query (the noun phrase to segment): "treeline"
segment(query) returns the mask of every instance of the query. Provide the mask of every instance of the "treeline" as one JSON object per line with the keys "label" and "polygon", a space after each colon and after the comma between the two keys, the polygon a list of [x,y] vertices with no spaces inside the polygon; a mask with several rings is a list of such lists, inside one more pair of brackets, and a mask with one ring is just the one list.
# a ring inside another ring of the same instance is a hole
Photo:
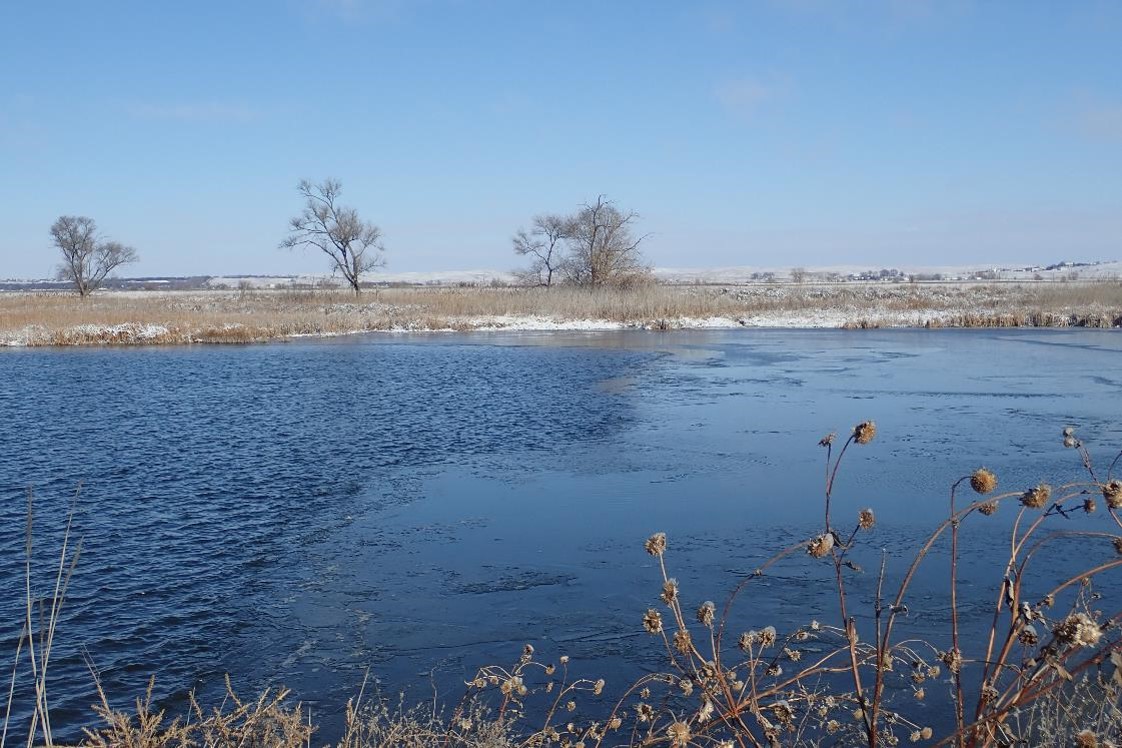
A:
{"label": "treeline", "polygon": [[[634,233],[638,214],[621,209],[600,194],[594,202],[586,203],[570,215],[545,214],[534,217],[530,230],[520,229],[512,239],[514,253],[530,258],[530,266],[517,272],[523,282],[547,287],[560,283],[594,287],[633,285],[651,279],[651,269],[644,263],[639,248],[646,236]],[[332,273],[341,275],[357,296],[361,291],[364,276],[385,265],[382,231],[376,224],[362,219],[355,208],[340,204],[341,182],[333,178],[316,184],[304,179],[296,186],[305,203],[300,213],[289,221],[289,234],[280,244],[281,248],[318,250],[329,258]],[[49,230],[54,245],[63,256],[56,277],[72,284],[83,298],[101,286],[117,268],[139,260],[136,249],[101,237],[94,220],[84,216],[60,216]]]}

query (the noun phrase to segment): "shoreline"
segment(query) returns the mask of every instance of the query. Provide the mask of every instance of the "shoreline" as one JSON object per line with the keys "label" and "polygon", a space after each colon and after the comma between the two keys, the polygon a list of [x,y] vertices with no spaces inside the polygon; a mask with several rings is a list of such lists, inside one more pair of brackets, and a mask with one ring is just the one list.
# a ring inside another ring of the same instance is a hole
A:
{"label": "shoreline", "polygon": [[157,345],[242,344],[373,333],[508,332],[601,332],[636,330],[1012,328],[1122,328],[1122,283],[1101,283],[990,285],[865,284],[786,286],[765,285],[724,287],[654,286],[635,289],[523,288],[509,289],[445,287],[377,290],[359,297],[334,291],[229,291],[103,292],[86,299],[63,293],[0,292],[0,348],[118,345]]}

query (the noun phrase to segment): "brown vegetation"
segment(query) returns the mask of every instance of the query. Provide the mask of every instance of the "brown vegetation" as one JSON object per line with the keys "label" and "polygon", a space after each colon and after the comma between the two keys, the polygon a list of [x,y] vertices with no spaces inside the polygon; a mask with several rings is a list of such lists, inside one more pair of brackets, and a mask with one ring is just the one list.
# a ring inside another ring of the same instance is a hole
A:
{"label": "brown vegetation", "polygon": [[84,299],[61,293],[0,293],[0,344],[38,345],[247,343],[305,335],[328,335],[370,331],[468,330],[540,325],[546,328],[580,322],[662,330],[689,327],[710,319],[729,326],[830,327],[1109,327],[1122,325],[1122,283],[1067,284],[926,285],[922,284],[760,285],[733,287],[650,285],[626,288],[415,287],[379,289],[360,299],[337,290],[268,290],[98,293]]}

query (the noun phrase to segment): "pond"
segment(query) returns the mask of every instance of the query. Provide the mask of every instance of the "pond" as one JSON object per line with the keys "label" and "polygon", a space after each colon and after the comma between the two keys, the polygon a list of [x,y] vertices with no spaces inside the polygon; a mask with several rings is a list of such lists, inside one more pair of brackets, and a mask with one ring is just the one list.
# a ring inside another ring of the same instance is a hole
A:
{"label": "pond", "polygon": [[[642,613],[656,603],[662,577],[642,543],[655,530],[669,534],[667,561],[691,605],[724,596],[768,555],[822,529],[823,454],[817,440],[834,430],[844,439],[860,420],[876,420],[878,438],[846,453],[832,510],[850,526],[862,506],[875,508],[878,525],[866,538],[861,563],[875,570],[883,552],[896,575],[925,532],[946,516],[949,485],[984,464],[1010,489],[1081,478],[1078,456],[1061,445],[1060,428],[1073,424],[1099,459],[1109,463],[1122,445],[1122,337],[1110,331],[1043,330],[745,331],[376,335],[242,347],[36,349],[0,351],[0,644],[10,664],[24,611],[23,566],[28,486],[34,487],[36,591],[47,594],[70,498],[80,483],[74,525],[84,544],[59,625],[49,684],[56,737],[75,737],[95,700],[92,666],[115,705],[126,707],[154,674],[158,702],[177,707],[192,687],[205,698],[220,694],[225,672],[244,693],[284,683],[323,717],[323,739],[331,738],[344,704],[368,674],[384,693],[456,699],[481,663],[511,663],[528,641],[547,659],[570,654],[574,670],[617,687],[663,663],[659,645],[641,629]],[[734,615],[734,629],[800,625],[835,613],[825,570],[803,555],[766,578]],[[968,557],[961,572],[970,628],[989,614],[1010,513],[964,539]],[[940,575],[929,574],[918,581],[908,620],[920,630],[946,606]],[[874,575],[866,572],[854,595],[868,598]]]}

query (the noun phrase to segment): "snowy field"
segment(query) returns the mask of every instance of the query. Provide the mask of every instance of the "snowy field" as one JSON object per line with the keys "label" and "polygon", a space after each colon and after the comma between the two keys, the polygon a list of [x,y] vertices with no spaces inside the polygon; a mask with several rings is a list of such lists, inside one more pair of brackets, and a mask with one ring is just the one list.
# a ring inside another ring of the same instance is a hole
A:
{"label": "snowy field", "polygon": [[[884,272],[886,280],[916,278],[930,282],[997,281],[1029,282],[1034,281],[1093,281],[1122,279],[1122,261],[1101,261],[1097,262],[1059,262],[1049,266],[984,264],[944,266],[932,265],[909,265],[887,268],[864,265],[844,265],[795,268],[788,266],[734,266],[711,268],[687,268],[655,267],[652,272],[660,282],[674,284],[744,285],[770,282],[792,282],[792,271],[801,271],[807,283],[869,282]],[[516,275],[510,271],[489,270],[453,270],[432,272],[377,273],[375,280],[380,283],[424,285],[509,285],[517,283]],[[217,289],[256,288],[279,288],[287,285],[343,287],[343,279],[323,274],[287,276],[220,276],[209,279],[206,285]]]}

